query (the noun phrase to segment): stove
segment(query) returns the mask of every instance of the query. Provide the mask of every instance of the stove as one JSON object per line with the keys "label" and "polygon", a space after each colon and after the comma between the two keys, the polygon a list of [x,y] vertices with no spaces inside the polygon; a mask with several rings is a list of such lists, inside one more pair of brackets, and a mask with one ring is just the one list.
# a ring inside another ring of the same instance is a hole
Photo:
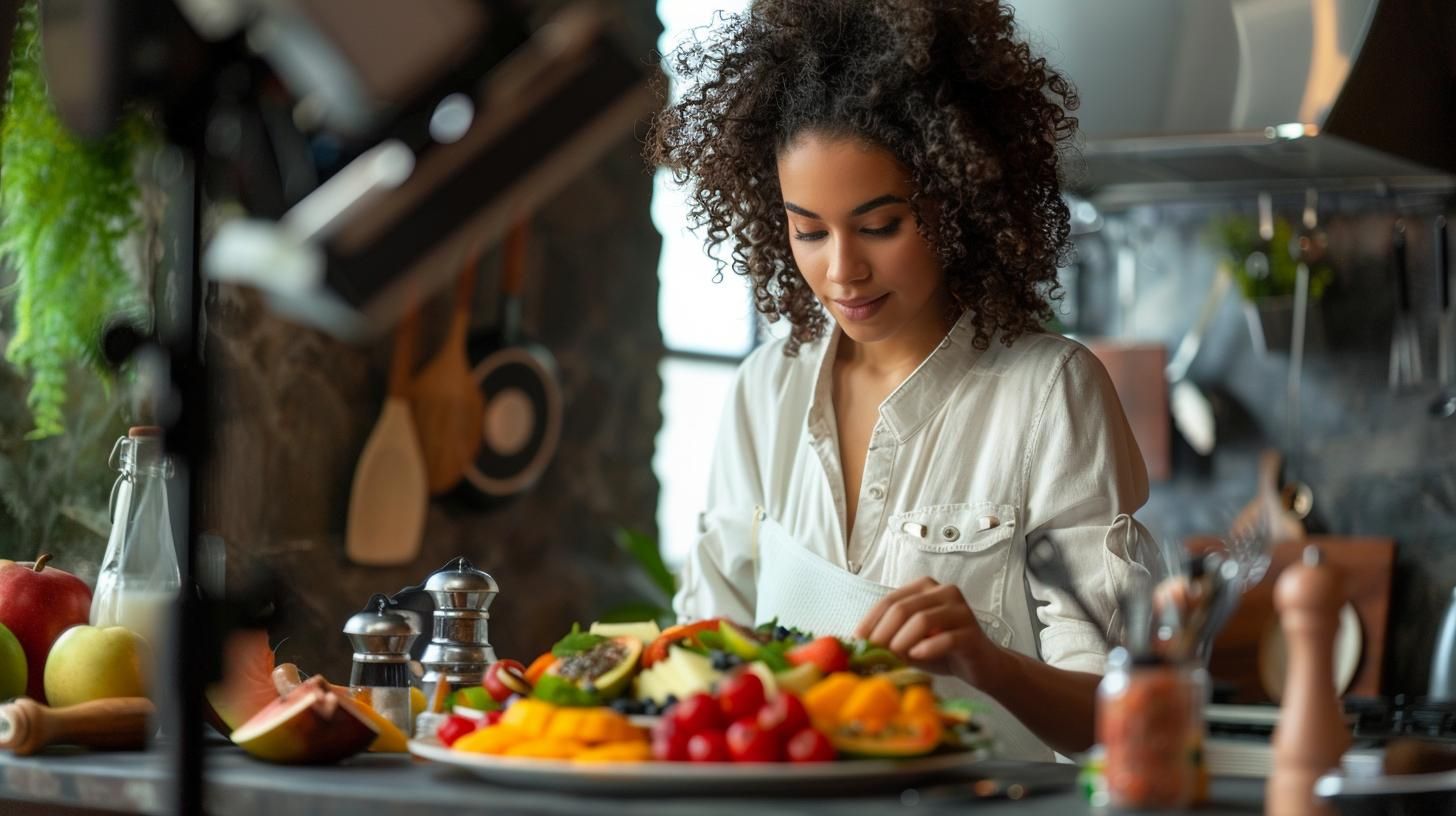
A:
{"label": "stove", "polygon": [[1413,737],[1456,744],[1456,701],[1436,700],[1401,694],[1390,698],[1351,697],[1344,700],[1345,712],[1355,717],[1353,732],[1356,741],[1376,740],[1382,742],[1394,737]]}
{"label": "stove", "polygon": [[[1341,762],[1348,775],[1367,776],[1380,774],[1385,746],[1393,739],[1407,737],[1456,746],[1456,702],[1431,700],[1411,695],[1396,695],[1388,698],[1348,697],[1342,700],[1346,721],[1352,735],[1352,745]],[[1278,720],[1279,708],[1273,705],[1230,705],[1212,704],[1204,708],[1209,735],[1206,754],[1210,771],[1217,775],[1257,778],[1266,778],[1272,765],[1272,749],[1269,739]]]}

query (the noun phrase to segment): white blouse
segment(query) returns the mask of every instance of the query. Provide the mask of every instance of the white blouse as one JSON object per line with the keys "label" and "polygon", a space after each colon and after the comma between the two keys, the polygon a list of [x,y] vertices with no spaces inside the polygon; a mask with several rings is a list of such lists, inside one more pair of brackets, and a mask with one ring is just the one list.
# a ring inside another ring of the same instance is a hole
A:
{"label": "white blouse", "polygon": [[[1157,545],[1131,515],[1149,496],[1146,468],[1109,377],[1098,360],[1083,346],[1056,334],[1023,334],[1009,349],[994,338],[986,351],[973,349],[970,319],[963,316],[935,351],[881,404],[865,462],[854,530],[845,532],[846,503],[830,384],[839,329],[785,358],[782,340],[757,349],[739,368],[717,441],[699,539],[685,564],[674,609],[681,620],[718,616],[755,621],[756,545],[750,534],[755,509],[760,507],[812,553],[869,581],[899,587],[923,575],[959,586],[991,640],[1060,668],[1102,673],[1106,641],[1122,634],[1116,599],[1131,582],[1164,571]],[[1027,541],[1046,536],[1055,544],[1095,620],[1088,620],[1064,592],[1031,579],[1025,568]]]}

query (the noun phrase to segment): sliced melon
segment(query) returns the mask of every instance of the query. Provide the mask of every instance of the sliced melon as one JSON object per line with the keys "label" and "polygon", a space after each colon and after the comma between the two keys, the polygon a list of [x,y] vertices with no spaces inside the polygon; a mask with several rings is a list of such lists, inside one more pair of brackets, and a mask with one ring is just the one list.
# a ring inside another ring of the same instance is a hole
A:
{"label": "sliced melon", "polygon": [[223,680],[206,688],[205,698],[210,710],[209,722],[226,736],[239,727],[267,706],[281,698],[274,681],[275,657],[265,629],[236,630],[228,636],[223,649]]}
{"label": "sliced melon", "polygon": [[376,728],[367,718],[357,713],[357,705],[338,693],[321,677],[315,676],[305,681],[289,695],[266,706],[231,734],[232,740],[250,754],[262,760],[283,764],[331,764],[365,750],[378,736]]}
{"label": "sliced melon", "polygon": [[654,621],[642,621],[641,622],[613,623],[594,622],[589,629],[591,633],[610,638],[619,637],[632,637],[637,639],[645,645],[649,644],[658,638],[661,634],[660,626]]}
{"label": "sliced melon", "polygon": [[667,657],[639,673],[634,683],[634,697],[640,700],[650,700],[664,704],[670,696],[682,701],[695,693],[710,691],[724,677],[723,673],[713,668],[711,660],[707,656],[673,645],[668,651]]}
{"label": "sliced melon", "polygon": [[818,666],[809,661],[781,672],[773,673],[777,686],[782,690],[786,690],[801,696],[822,679],[823,675]]}
{"label": "sliced melon", "polygon": [[408,738],[401,729],[366,702],[338,694],[339,704],[349,709],[356,715],[372,724],[378,734],[368,748],[368,752],[389,753],[406,753]]}

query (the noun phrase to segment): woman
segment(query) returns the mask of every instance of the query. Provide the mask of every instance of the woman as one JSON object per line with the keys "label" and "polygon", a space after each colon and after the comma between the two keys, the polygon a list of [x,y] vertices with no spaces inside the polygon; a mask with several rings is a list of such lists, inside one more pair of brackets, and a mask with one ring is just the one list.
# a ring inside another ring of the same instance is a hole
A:
{"label": "woman", "polygon": [[[728,244],[732,271],[749,278],[761,313],[791,323],[789,337],[756,350],[739,370],[717,444],[702,534],[686,565],[675,607],[680,616],[778,620],[810,631],[868,638],[949,679],[947,692],[982,696],[1007,755],[1036,759],[1084,749],[1092,742],[1093,699],[1108,640],[1121,634],[1115,598],[1131,581],[1146,577],[1155,546],[1130,515],[1148,497],[1145,467],[1106,372],[1084,347],[1038,328],[1049,316],[1057,262],[1068,250],[1068,212],[1059,194],[1058,146],[1075,132],[1073,89],[1016,39],[1011,12],[994,0],[761,0],[676,56],[686,92],[654,121],[647,156],[692,186],[692,218],[706,229],[709,254]],[[1066,593],[1036,581],[1025,568],[1028,543],[1042,539],[1057,547],[1094,619],[1088,620]]]}

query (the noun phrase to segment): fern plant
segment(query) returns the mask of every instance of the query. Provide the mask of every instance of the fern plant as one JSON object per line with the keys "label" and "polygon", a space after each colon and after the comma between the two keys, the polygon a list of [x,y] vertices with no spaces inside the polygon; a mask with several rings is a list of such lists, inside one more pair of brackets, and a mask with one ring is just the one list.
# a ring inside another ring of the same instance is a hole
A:
{"label": "fern plant", "polygon": [[30,1],[19,15],[0,136],[0,255],[16,277],[3,293],[14,301],[14,332],[5,351],[7,359],[29,378],[27,401],[34,425],[27,438],[42,438],[63,433],[68,377],[79,365],[110,384],[99,350],[99,336],[108,319],[124,314],[136,319],[146,312],[140,289],[122,262],[122,246],[142,225],[137,208],[139,193],[134,171],[139,152],[154,140],[153,129],[142,115],[133,112],[115,133],[95,143],[78,141],[60,122],[48,97],[40,61],[39,24],[36,4]]}

